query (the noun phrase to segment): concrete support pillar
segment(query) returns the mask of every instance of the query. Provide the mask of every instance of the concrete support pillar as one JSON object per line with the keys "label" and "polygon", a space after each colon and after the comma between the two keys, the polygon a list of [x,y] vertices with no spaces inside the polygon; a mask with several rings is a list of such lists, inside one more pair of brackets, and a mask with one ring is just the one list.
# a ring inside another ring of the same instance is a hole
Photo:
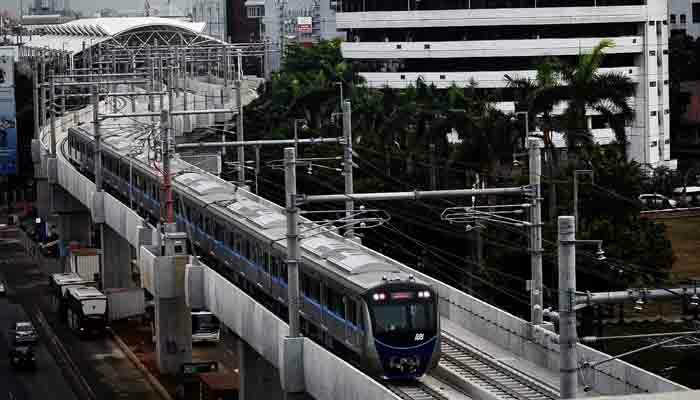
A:
{"label": "concrete support pillar", "polygon": [[103,248],[104,254],[103,277],[104,288],[129,288],[135,285],[132,279],[131,268],[131,261],[133,258],[133,251],[129,242],[108,226],[105,226],[103,230]]}
{"label": "concrete support pillar", "polygon": [[183,363],[191,362],[192,358],[191,335],[191,322],[190,311],[185,303],[184,298],[160,298],[156,297],[155,302],[156,354],[157,364],[161,373],[166,374],[176,374]]}
{"label": "concrete support pillar", "polygon": [[[185,255],[159,256],[154,266],[154,286],[156,353],[156,360],[160,372],[164,374],[175,374],[179,371],[181,364],[192,361],[191,326],[190,308],[187,304],[185,291],[186,285],[186,269],[189,262],[189,256]],[[170,239],[165,239],[166,247],[170,247],[169,243]],[[183,247],[181,243],[176,242],[174,246]],[[160,253],[161,249],[159,245],[155,250]]]}

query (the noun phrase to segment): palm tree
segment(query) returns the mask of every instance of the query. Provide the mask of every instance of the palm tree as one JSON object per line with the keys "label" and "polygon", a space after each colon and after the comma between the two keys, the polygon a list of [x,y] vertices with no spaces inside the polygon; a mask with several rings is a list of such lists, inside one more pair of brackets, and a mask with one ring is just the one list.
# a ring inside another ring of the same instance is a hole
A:
{"label": "palm tree", "polygon": [[599,73],[605,50],[614,47],[614,41],[605,39],[601,41],[590,53],[580,55],[575,65],[561,64],[557,71],[563,85],[564,90],[560,90],[556,97],[568,101],[566,108],[560,117],[561,125],[569,149],[574,150],[582,145],[592,144],[592,135],[587,124],[586,109],[594,110],[604,116],[616,135],[616,140],[623,154],[625,154],[626,142],[625,123],[632,119],[634,112],[627,100],[634,95],[635,88],[634,84],[628,76],[615,72]]}

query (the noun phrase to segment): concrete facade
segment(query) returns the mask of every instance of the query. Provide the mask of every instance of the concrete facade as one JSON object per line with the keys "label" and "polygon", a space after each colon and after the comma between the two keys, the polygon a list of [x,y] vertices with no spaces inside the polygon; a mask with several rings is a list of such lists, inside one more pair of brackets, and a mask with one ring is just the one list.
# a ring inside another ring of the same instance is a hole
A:
{"label": "concrete facade", "polygon": [[[638,83],[633,102],[635,116],[627,131],[629,157],[643,164],[676,168],[676,162],[670,158],[670,129],[668,61],[668,21],[666,0],[632,1],[623,6],[604,5],[576,7],[561,2],[559,6],[538,7],[536,2],[522,2],[518,5],[485,8],[482,2],[461,2],[462,7],[437,7],[435,2],[406,2],[382,7],[357,0],[343,1],[343,11],[337,14],[336,23],[338,29],[347,33],[348,41],[343,44],[343,56],[360,63],[368,85],[376,87],[388,86],[400,88],[414,83],[419,77],[440,87],[454,85],[465,87],[473,82],[484,89],[504,87],[505,74],[515,77],[534,76],[532,65],[549,56],[573,57],[592,48],[603,39],[611,39],[616,46],[606,51],[615,67]],[[595,138],[603,144],[614,136],[594,109],[586,113]],[[497,65],[511,67],[499,71]],[[564,143],[559,136],[554,143]]]}
{"label": "concrete facade", "polygon": [[694,0],[669,0],[668,18],[671,31],[683,32],[695,38],[700,37],[700,1]]}

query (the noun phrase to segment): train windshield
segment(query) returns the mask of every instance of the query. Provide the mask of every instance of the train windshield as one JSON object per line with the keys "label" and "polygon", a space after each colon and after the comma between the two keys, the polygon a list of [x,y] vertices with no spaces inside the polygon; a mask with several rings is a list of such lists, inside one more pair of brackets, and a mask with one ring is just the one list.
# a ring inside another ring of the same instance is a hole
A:
{"label": "train windshield", "polygon": [[434,306],[431,302],[408,303],[396,303],[376,304],[372,306],[374,329],[376,335],[391,333],[414,332],[427,332],[435,330],[435,313]]}

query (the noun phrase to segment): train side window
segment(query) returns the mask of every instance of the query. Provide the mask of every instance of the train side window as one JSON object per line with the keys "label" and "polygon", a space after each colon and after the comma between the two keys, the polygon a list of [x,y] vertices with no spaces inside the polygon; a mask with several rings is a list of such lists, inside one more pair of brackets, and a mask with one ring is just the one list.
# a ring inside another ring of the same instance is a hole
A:
{"label": "train side window", "polygon": [[357,320],[357,304],[355,300],[356,299],[348,298],[346,296],[345,300],[347,305],[347,314],[346,319],[356,326],[358,325]]}
{"label": "train side window", "polygon": [[345,319],[344,305],[342,299],[342,295],[341,295],[332,289],[328,287],[328,295],[327,299],[328,303],[328,309],[335,314],[341,318]]}
{"label": "train side window", "polygon": [[216,223],[213,225],[215,225],[214,229],[215,229],[214,235],[216,240],[220,242],[223,242],[225,238],[224,237],[224,231],[222,226]]}
{"label": "train side window", "polygon": [[200,230],[204,230],[204,218],[202,214],[200,212],[198,220],[198,224],[197,225]]}
{"label": "train side window", "polygon": [[173,198],[173,206],[175,214],[178,216],[180,215],[180,206],[177,195],[174,195]]}
{"label": "train side window", "polygon": [[241,253],[243,257],[249,260],[250,258],[249,247],[249,243],[246,239],[242,238],[241,239],[241,247],[242,245]]}
{"label": "train side window", "polygon": [[270,258],[268,249],[266,247],[262,247],[261,251],[262,253],[262,257],[261,264],[265,272],[269,273],[270,275]]}
{"label": "train side window", "polygon": [[309,279],[307,275],[302,272],[301,274],[300,272],[300,289],[303,295],[310,297],[309,290]]}
{"label": "train side window", "polygon": [[234,247],[234,232],[235,231],[231,230],[227,232],[226,235],[227,240],[226,241],[226,245],[231,249],[235,248]]}
{"label": "train side window", "polygon": [[279,265],[280,267],[280,278],[284,281],[282,282],[288,283],[288,271],[286,263],[280,261]]}

